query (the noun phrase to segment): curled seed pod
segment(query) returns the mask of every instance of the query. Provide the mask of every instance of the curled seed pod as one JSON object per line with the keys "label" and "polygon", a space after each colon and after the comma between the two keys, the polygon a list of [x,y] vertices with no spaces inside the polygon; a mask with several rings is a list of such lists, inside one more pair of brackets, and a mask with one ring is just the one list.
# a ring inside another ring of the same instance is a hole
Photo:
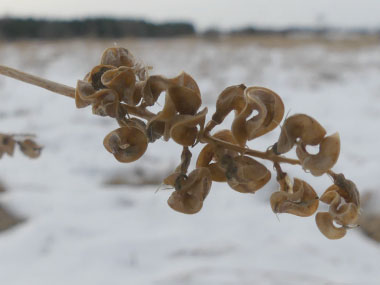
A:
{"label": "curled seed pod", "polygon": [[316,222],[317,226],[321,233],[329,239],[339,239],[345,236],[346,232],[346,228],[342,227],[336,227],[333,222],[333,218],[329,212],[320,212],[316,214]]}
{"label": "curled seed pod", "polygon": [[121,107],[119,96],[114,90],[110,89],[103,89],[93,94],[92,110],[93,114],[104,116],[109,116],[113,118],[124,118],[127,112],[126,109]]}
{"label": "curled seed pod", "polygon": [[16,142],[12,136],[3,134],[0,134],[0,159],[4,153],[8,154],[9,156],[13,156],[14,151]]}
{"label": "curled seed pod", "polygon": [[163,182],[164,184],[173,186],[174,187],[179,176],[185,176],[187,172],[188,168],[190,164],[192,155],[188,148],[189,147],[183,147],[183,150],[181,156],[181,163],[177,167],[174,172],[164,179]]}
{"label": "curled seed pod", "polygon": [[[170,136],[175,142],[184,146],[191,146],[195,143],[199,133],[203,130],[205,121],[205,117],[208,110],[206,106],[202,111],[194,115],[177,115],[171,123]],[[200,130],[196,127],[199,125]]]}
{"label": "curled seed pod", "polygon": [[42,148],[43,147],[37,144],[37,143],[30,139],[26,139],[22,141],[20,141],[18,142],[20,149],[23,153],[25,155],[29,157],[30,158],[37,158],[40,156]]}
{"label": "curled seed pod", "polygon": [[279,125],[284,115],[284,105],[280,96],[271,90],[263,87],[249,87],[246,92],[254,95],[254,96],[259,98],[266,108],[266,116],[260,128],[253,133],[249,138],[250,141],[255,138],[263,135],[271,131]]}
{"label": "curled seed pod", "polygon": [[122,127],[115,130],[109,133],[104,139],[103,143],[105,147],[109,152],[113,154],[118,161],[127,163],[135,161],[141,157],[145,152],[147,148],[148,142],[146,134],[145,129],[141,128],[138,124],[133,123],[129,123],[128,126]]}
{"label": "curled seed pod", "polygon": [[97,65],[92,69],[87,78],[87,81],[92,85],[95,90],[105,89],[107,87],[105,86],[104,86],[101,79],[104,73],[107,71],[115,69],[115,67],[110,65]]}
{"label": "curled seed pod", "polygon": [[[255,87],[247,88],[244,92],[246,103],[245,107],[241,112],[236,115],[231,127],[231,130],[235,138],[241,146],[245,146],[246,142],[251,138],[255,137],[255,134],[260,128],[263,124],[267,116],[267,109],[265,105],[261,100],[255,93],[250,91]],[[249,119],[247,119],[253,112],[257,110],[258,114]]]}
{"label": "curled seed pod", "polygon": [[168,89],[168,95],[172,101],[175,106],[176,110],[179,114],[188,115],[194,115],[197,111],[201,105],[201,98],[200,94],[193,90],[189,88],[182,86],[170,86]]}
{"label": "curled seed pod", "polygon": [[340,151],[340,138],[338,133],[333,134],[333,135],[325,137],[320,144],[318,153],[314,155],[309,154],[306,150],[303,145],[298,145],[296,151],[297,155],[301,162],[303,168],[309,170],[315,176],[319,176],[325,173],[334,166],[338,159]]}
{"label": "curled seed pod", "polygon": [[133,56],[127,49],[120,47],[114,47],[110,48],[107,48],[103,53],[101,59],[101,64],[104,65],[109,65],[113,66],[118,67],[122,66],[131,67],[135,66],[135,60]]}
{"label": "curled seed pod", "polygon": [[89,97],[96,92],[96,91],[91,84],[86,81],[82,80],[77,80],[77,85],[75,91],[75,99],[76,107],[78,108],[82,108],[86,107],[91,104],[92,100]]}
{"label": "curled seed pod", "polygon": [[[197,169],[201,167],[206,167],[210,170],[212,179],[213,181],[222,182],[226,182],[227,180],[224,169],[220,167],[219,162],[219,158],[226,154],[228,154],[232,156],[236,156],[238,152],[234,152],[223,148],[219,148],[214,144],[207,144],[201,151],[199,155],[196,164]],[[237,143],[230,130],[225,129],[218,132],[213,135],[214,138],[227,142],[234,144],[238,144]]]}
{"label": "curled seed pod", "polygon": [[183,175],[182,176],[178,176],[174,184],[175,190],[171,195],[168,200],[168,205],[174,210],[182,213],[189,214],[194,214],[200,211],[203,205],[203,202],[207,196],[210,190],[212,181],[210,171],[206,168],[197,168],[190,173],[188,177]]}
{"label": "curled seed pod", "polygon": [[269,170],[263,165],[252,158],[247,156],[240,156],[233,158],[229,155],[225,155],[220,162],[221,167],[225,168],[225,174],[227,178],[227,181],[230,187],[235,190],[242,193],[253,193],[262,188],[271,178],[271,174]]}
{"label": "curled seed pod", "polygon": [[307,217],[314,214],[318,208],[319,202],[317,193],[315,191],[309,184],[302,180],[295,178],[293,186],[289,189],[293,190],[290,192],[280,191],[272,194],[270,200],[271,206],[274,213],[287,213],[303,217]]}
{"label": "curled seed pod", "polygon": [[185,87],[193,91],[200,96],[200,90],[197,83],[196,82],[190,75],[185,72],[181,72],[178,76],[173,78],[169,79],[170,83],[174,85]]}
{"label": "curled seed pod", "polygon": [[351,203],[355,204],[358,208],[359,209],[361,204],[360,201],[360,196],[359,192],[355,183],[350,180],[345,178],[346,177],[342,174],[337,174],[333,175],[334,183],[337,187],[337,191],[340,195],[346,202],[347,203]]}
{"label": "curled seed pod", "polygon": [[155,75],[156,76],[151,76],[146,80],[144,85],[142,89],[142,96],[145,102],[148,106],[152,106],[157,100],[161,93],[167,89],[169,85],[169,80],[163,76]]}
{"label": "curled seed pod", "polygon": [[245,91],[246,87],[243,83],[239,85],[236,85],[228,87],[222,91],[217,100],[216,105],[216,110],[211,119],[219,124],[222,123],[225,118],[234,109],[238,114],[242,111],[245,106],[244,89]]}
{"label": "curled seed pod", "polygon": [[296,142],[299,137],[301,142],[305,145],[317,145],[321,143],[326,134],[325,130],[316,120],[309,116],[304,114],[295,114],[295,115],[288,117],[285,121],[282,127],[280,135],[278,141],[275,145],[274,149],[276,153],[281,154],[288,152],[292,148]]}
{"label": "curled seed pod", "polygon": [[134,100],[134,95],[136,78],[134,73],[132,69],[125,67],[119,67],[119,68],[106,71],[102,76],[101,79],[102,84],[108,88],[112,89],[119,94],[121,99],[129,105],[134,105],[138,104]]}

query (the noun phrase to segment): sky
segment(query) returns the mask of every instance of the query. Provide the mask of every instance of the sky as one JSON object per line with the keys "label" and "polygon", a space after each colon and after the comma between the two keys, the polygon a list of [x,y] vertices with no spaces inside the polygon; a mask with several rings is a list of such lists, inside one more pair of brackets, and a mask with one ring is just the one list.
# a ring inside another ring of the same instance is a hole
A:
{"label": "sky", "polygon": [[0,16],[29,16],[59,18],[73,18],[95,16],[113,16],[127,18],[140,18],[157,22],[170,21],[190,21],[201,31],[209,28],[230,29],[253,25],[264,27],[315,26],[319,27],[328,26],[343,28],[373,28],[380,27],[380,0],[246,0],[193,0],[189,1],[171,0],[137,0],[133,1],[121,0],[98,1],[92,0],[66,0],[62,1],[42,0],[0,0]]}

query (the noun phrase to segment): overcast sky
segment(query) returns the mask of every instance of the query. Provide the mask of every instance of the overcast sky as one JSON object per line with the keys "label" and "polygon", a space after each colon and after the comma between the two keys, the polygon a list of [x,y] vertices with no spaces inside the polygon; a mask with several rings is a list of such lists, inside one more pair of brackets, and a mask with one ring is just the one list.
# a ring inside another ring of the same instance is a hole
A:
{"label": "overcast sky", "polygon": [[227,0],[190,0],[186,1],[174,0],[109,0],[105,1],[95,0],[0,0],[0,16],[30,16],[47,17],[70,18],[92,16],[109,16],[142,18],[153,21],[182,20],[190,21],[195,24],[197,28],[203,30],[210,27],[215,27],[227,29],[249,25],[257,25],[265,27],[279,27],[300,25],[304,26],[325,25],[323,26],[369,28],[380,27],[380,0]]}

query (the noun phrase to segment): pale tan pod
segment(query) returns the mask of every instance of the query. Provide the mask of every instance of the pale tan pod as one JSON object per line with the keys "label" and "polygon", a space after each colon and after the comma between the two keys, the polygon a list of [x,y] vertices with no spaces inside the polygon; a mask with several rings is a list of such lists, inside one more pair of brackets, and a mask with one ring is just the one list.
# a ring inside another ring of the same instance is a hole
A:
{"label": "pale tan pod", "polygon": [[178,76],[170,79],[169,80],[172,85],[176,85],[185,87],[190,89],[194,91],[200,98],[200,90],[197,83],[196,82],[189,74],[185,72],[181,72]]}
{"label": "pale tan pod", "polygon": [[157,100],[161,93],[167,89],[170,83],[168,79],[162,76],[158,75],[153,75],[155,76],[151,76],[146,80],[144,85],[142,89],[142,96],[145,102],[148,106],[152,106]]}
{"label": "pale tan pod", "polygon": [[104,72],[101,78],[102,84],[108,88],[115,90],[119,94],[121,99],[129,105],[134,105],[134,95],[136,78],[134,72],[130,68],[124,67],[119,67],[118,69],[114,69]]}
{"label": "pale tan pod", "polygon": [[126,108],[121,108],[120,103],[120,98],[118,93],[112,89],[103,89],[98,91],[91,96],[92,100],[92,112],[97,115],[104,116],[109,116],[113,118],[121,118],[125,117],[126,113]]}
{"label": "pale tan pod", "polygon": [[358,190],[355,184],[351,180],[344,178],[346,177],[342,174],[336,174],[334,177],[334,184],[338,187],[337,192],[344,198],[347,203],[351,203],[355,204],[359,209],[360,207],[360,195]]}
{"label": "pale tan pod", "polygon": [[13,156],[14,151],[16,143],[16,142],[12,136],[3,134],[0,134],[0,159],[3,154],[3,153],[7,153],[9,156]]}
{"label": "pale tan pod", "polygon": [[345,228],[343,227],[336,227],[333,223],[333,218],[330,213],[326,212],[320,212],[316,214],[316,223],[318,228],[323,235],[329,239],[339,239],[345,236],[346,232],[347,232]]}
{"label": "pale tan pod", "polygon": [[178,86],[174,85],[169,87],[167,91],[167,96],[169,96],[175,106],[177,112],[182,115],[194,115],[197,111],[201,105],[202,101],[201,100],[200,94],[193,90],[189,88],[182,86]]}
{"label": "pale tan pod", "polygon": [[226,172],[227,181],[230,187],[235,190],[242,193],[254,193],[258,190],[262,188],[271,178],[271,174],[269,170],[263,165],[252,158],[247,156],[239,156],[227,160],[227,162],[221,161],[222,166],[225,168]]}
{"label": "pale tan pod", "polygon": [[[208,110],[206,106],[202,111],[194,115],[177,115],[171,123],[170,136],[175,142],[184,146],[192,146],[195,142],[198,137],[198,133],[203,129],[205,121],[205,117]],[[200,130],[198,130],[197,125],[199,125]]]}
{"label": "pale tan pod", "polygon": [[132,162],[140,158],[145,152],[147,148],[148,142],[146,135],[144,130],[134,124],[133,126],[126,126],[115,130],[109,133],[104,139],[103,143],[105,147],[109,152],[113,154],[118,161],[127,163]]}
{"label": "pale tan pod", "polygon": [[132,67],[135,65],[135,60],[133,56],[127,49],[120,47],[113,47],[111,48],[107,48],[103,53],[101,59],[101,64],[105,65],[109,65],[117,67],[123,66]]}
{"label": "pale tan pod", "polygon": [[42,148],[43,147],[39,145],[34,141],[30,139],[26,139],[22,141],[17,142],[19,143],[20,149],[23,153],[25,155],[29,157],[30,158],[37,158],[40,156]]}
{"label": "pale tan pod", "polygon": [[88,82],[92,85],[95,90],[99,90],[107,88],[104,86],[101,79],[104,73],[107,71],[115,69],[115,67],[110,65],[97,65],[91,70],[87,78]]}
{"label": "pale tan pod", "polygon": [[319,176],[325,173],[333,167],[337,161],[339,157],[340,149],[340,138],[338,133],[325,137],[320,144],[318,153],[314,155],[307,153],[303,146],[297,146],[297,155],[301,162],[303,168],[309,170],[315,176]]}
{"label": "pale tan pod", "polygon": [[210,171],[206,168],[197,168],[189,174],[190,175],[179,182],[176,178],[175,189],[176,189],[171,195],[168,200],[168,205],[174,210],[182,213],[189,214],[194,214],[200,211],[203,205],[203,202],[207,196],[210,190],[212,181]]}
{"label": "pale tan pod", "polygon": [[216,110],[211,119],[219,124],[222,123],[225,118],[234,109],[238,114],[242,111],[245,106],[245,102],[244,91],[246,88],[246,86],[242,84],[236,85],[225,88],[218,97],[216,104]]}
{"label": "pale tan pod", "polygon": [[266,116],[264,121],[261,127],[252,134],[249,138],[250,141],[255,138],[263,135],[271,131],[279,125],[283,118],[284,114],[284,110],[285,110],[283,102],[280,96],[273,91],[269,89],[262,87],[251,87],[246,91],[259,98],[266,108]]}
{"label": "pale tan pod", "polygon": [[293,147],[299,137],[302,144],[307,145],[317,145],[321,143],[326,134],[325,130],[316,120],[309,116],[304,114],[296,114],[287,118],[282,126],[280,136],[277,143],[275,145],[274,149],[276,153],[281,154],[288,152]]}
{"label": "pale tan pod", "polygon": [[77,80],[77,85],[75,91],[75,99],[76,107],[79,108],[83,108],[88,106],[91,105],[92,99],[88,97],[96,92],[96,91],[91,84],[86,81],[82,80]]}
{"label": "pale tan pod", "polygon": [[[251,88],[247,88],[244,92],[246,103],[245,107],[240,113],[236,114],[233,122],[231,128],[232,133],[237,141],[241,146],[245,146],[246,143],[250,138],[255,136],[255,133],[263,124],[267,114],[267,110],[266,107],[260,99],[256,97],[254,93],[250,92]],[[252,118],[246,119],[251,115],[253,111],[257,111],[259,113]]]}

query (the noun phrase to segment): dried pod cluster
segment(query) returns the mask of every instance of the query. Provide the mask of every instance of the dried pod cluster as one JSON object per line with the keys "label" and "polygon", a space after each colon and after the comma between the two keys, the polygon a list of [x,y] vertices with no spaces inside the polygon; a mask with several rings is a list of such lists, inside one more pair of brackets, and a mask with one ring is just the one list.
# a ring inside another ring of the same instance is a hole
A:
{"label": "dried pod cluster", "polygon": [[[39,145],[33,140],[28,136],[18,135],[14,135],[0,134],[0,158],[5,154],[10,155],[8,156],[13,156],[16,146],[18,146],[22,153],[26,156],[30,158],[37,158],[41,155],[42,146]],[[23,137],[20,140],[19,137]]]}
{"label": "dried pod cluster", "polygon": [[[318,209],[319,201],[330,205],[329,212],[321,212],[316,214],[316,222],[319,229],[327,238],[334,239],[345,236],[346,229],[354,226],[357,222],[360,208],[359,194],[354,183],[344,178],[343,174],[335,174],[331,169],[337,161],[340,153],[340,141],[338,133],[327,136],[326,131],[314,118],[304,114],[296,114],[286,118],[281,127],[281,132],[277,141],[264,152],[248,149],[247,143],[277,128],[283,119],[285,108],[280,96],[271,90],[261,87],[247,87],[243,84],[228,87],[222,91],[217,100],[215,111],[210,120],[206,125],[207,108],[200,109],[202,104],[201,93],[195,80],[188,74],[184,72],[173,78],[149,74],[149,69],[136,61],[128,49],[115,47],[106,50],[102,55],[100,64],[94,67],[83,79],[78,81],[75,93],[76,107],[81,108],[91,105],[94,114],[116,118],[119,128],[109,133],[104,140],[104,146],[119,162],[132,162],[140,158],[145,152],[149,143],[154,143],[157,139],[172,140],[183,147],[180,164],[169,176],[164,179],[164,183],[173,187],[174,191],[168,199],[169,206],[176,211],[191,215],[200,211],[211,187],[212,181],[225,182],[234,190],[243,193],[254,193],[264,187],[271,178],[271,173],[266,166],[252,157],[270,161],[274,165],[280,190],[272,194],[270,203],[274,213],[286,213],[304,217],[312,216]],[[326,174],[334,178],[334,184],[319,198],[313,187],[306,182],[296,178],[292,181],[288,174],[282,171],[281,163],[299,164],[306,171],[315,176]],[[188,173],[192,154],[189,150],[198,143],[205,144],[196,161],[196,168]],[[211,133],[233,111],[234,118],[230,128]],[[158,113],[148,112],[147,107],[154,105],[161,95],[165,96],[164,104]],[[298,160],[284,157],[294,146]],[[307,146],[319,146],[319,152],[315,154],[308,153]]]}

